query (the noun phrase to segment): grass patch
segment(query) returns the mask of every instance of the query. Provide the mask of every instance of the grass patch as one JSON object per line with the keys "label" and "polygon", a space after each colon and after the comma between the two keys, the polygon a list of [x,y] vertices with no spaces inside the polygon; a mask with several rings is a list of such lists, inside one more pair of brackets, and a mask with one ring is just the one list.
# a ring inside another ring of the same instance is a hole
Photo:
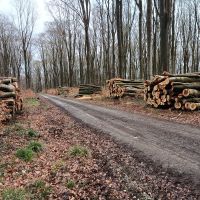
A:
{"label": "grass patch", "polygon": [[36,141],[32,141],[32,143],[31,141],[27,148],[30,150],[32,150],[32,151],[37,153],[41,151],[42,151],[43,148],[41,143],[40,143]]}
{"label": "grass patch", "polygon": [[4,134],[7,135],[11,134],[16,133],[19,135],[23,135],[26,134],[26,129],[22,126],[23,125],[19,123],[15,123],[15,124],[4,129]]}
{"label": "grass patch", "polygon": [[7,189],[2,192],[2,200],[25,200],[27,199],[27,195],[25,191],[26,190],[20,189],[15,189],[9,188],[11,189]]}
{"label": "grass patch", "polygon": [[46,183],[42,180],[38,180],[36,181],[28,186],[29,187],[26,187],[27,192],[30,194],[30,199],[37,200],[35,199],[39,200],[43,200],[48,199],[48,198],[51,193],[51,187],[46,185]]}
{"label": "grass patch", "polygon": [[67,180],[66,185],[67,188],[69,189],[73,189],[75,186],[75,182],[74,181],[70,179],[71,180]]}
{"label": "grass patch", "polygon": [[85,157],[89,155],[89,152],[87,148],[80,146],[74,146],[70,148],[69,151],[69,155],[73,157],[78,157],[76,156]]}
{"label": "grass patch", "polygon": [[31,137],[38,137],[39,136],[38,132],[32,129],[28,129],[27,132],[28,136]]}
{"label": "grass patch", "polygon": [[27,148],[23,148],[18,150],[17,149],[16,155],[18,158],[23,160],[27,162],[32,160],[34,155],[34,154],[33,150]]}
{"label": "grass patch", "polygon": [[65,164],[64,161],[60,160],[58,160],[54,163],[56,164],[53,164],[51,168],[52,172],[54,172],[54,173],[58,171],[63,168],[64,168]]}
{"label": "grass patch", "polygon": [[36,107],[40,105],[40,103],[37,98],[28,98],[24,100],[24,104],[28,107]]}

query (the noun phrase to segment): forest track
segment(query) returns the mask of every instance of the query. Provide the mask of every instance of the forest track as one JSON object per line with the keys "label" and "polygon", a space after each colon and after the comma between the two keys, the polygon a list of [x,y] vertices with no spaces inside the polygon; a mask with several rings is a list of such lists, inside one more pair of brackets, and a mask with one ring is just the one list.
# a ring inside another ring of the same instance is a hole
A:
{"label": "forest track", "polygon": [[109,134],[114,138],[121,142],[127,144],[137,151],[141,152],[148,158],[154,162],[162,165],[166,169],[171,169],[181,174],[186,174],[193,179],[194,183],[200,184],[200,128],[193,126],[181,124],[174,122],[147,117],[141,115],[105,108],[101,106],[92,105],[78,100],[66,99],[60,97],[49,95],[40,95],[69,113],[75,118],[79,120],[93,128],[97,129]]}

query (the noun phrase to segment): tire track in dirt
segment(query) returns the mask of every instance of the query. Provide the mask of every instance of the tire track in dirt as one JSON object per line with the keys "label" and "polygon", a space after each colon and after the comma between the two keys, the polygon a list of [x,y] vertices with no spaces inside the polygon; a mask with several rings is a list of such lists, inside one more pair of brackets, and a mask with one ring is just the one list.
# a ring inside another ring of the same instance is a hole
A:
{"label": "tire track in dirt", "polygon": [[173,169],[180,173],[187,173],[196,183],[200,183],[200,128],[167,121],[144,117],[138,114],[131,114],[126,112],[114,110],[81,102],[76,100],[64,99],[63,98],[49,95],[40,95],[49,100],[58,106],[71,114],[75,118],[92,127],[109,134],[119,141],[127,144],[137,150],[144,153],[147,157],[156,162],[161,163],[163,167]]}

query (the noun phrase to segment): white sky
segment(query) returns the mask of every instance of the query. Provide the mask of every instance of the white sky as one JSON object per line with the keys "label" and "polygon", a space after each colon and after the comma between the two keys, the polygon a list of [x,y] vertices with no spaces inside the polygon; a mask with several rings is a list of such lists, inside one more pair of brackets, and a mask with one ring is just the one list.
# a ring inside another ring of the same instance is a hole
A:
{"label": "white sky", "polygon": [[[51,17],[45,4],[50,0],[31,0],[34,1],[36,12],[37,10],[37,19],[35,29],[35,33],[40,33],[44,31],[44,23],[47,21],[51,21]],[[9,16],[11,16],[13,13],[13,9],[14,1],[16,0],[0,0],[0,13],[5,14]]]}

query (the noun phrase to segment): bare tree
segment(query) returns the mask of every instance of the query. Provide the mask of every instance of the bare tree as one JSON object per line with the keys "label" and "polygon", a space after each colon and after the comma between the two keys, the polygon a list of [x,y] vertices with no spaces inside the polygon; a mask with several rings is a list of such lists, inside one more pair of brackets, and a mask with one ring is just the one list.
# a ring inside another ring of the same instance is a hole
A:
{"label": "bare tree", "polygon": [[21,46],[21,47],[23,54],[24,65],[26,82],[26,88],[30,88],[31,86],[31,68],[30,64],[31,52],[31,41],[35,24],[36,19],[35,16],[35,12],[31,0],[17,0],[15,5],[17,17],[17,26],[20,34]]}
{"label": "bare tree", "polygon": [[171,14],[172,4],[172,0],[159,0],[160,11],[159,16],[160,14],[160,60],[161,70],[164,71],[168,71],[169,69],[169,48],[168,44],[169,40],[169,29],[171,21]]}

